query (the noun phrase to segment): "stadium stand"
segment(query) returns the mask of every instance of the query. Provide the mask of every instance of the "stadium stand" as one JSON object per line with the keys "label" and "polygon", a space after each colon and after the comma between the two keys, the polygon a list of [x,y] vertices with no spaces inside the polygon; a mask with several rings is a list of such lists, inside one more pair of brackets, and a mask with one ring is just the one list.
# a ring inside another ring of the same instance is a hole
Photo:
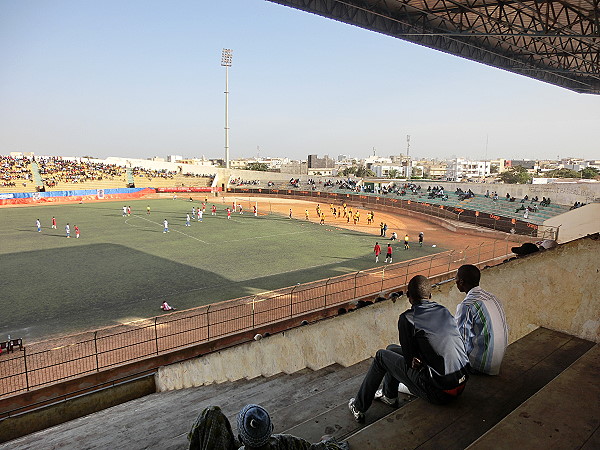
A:
{"label": "stadium stand", "polygon": [[175,187],[211,187],[213,181],[215,177],[214,175],[204,174],[180,173],[175,171],[146,169],[138,167],[131,168],[133,178],[133,182],[136,187],[166,188]]}
{"label": "stadium stand", "polygon": [[10,156],[0,156],[0,193],[19,192],[35,192],[36,188],[31,169],[31,161],[27,158],[14,158]]}
{"label": "stadium stand", "polygon": [[78,160],[71,160],[55,157],[49,157],[47,158],[37,158],[36,161],[41,178],[45,189],[49,191],[57,191],[79,189],[97,189],[120,188],[126,186],[125,168],[120,166],[108,164]]}

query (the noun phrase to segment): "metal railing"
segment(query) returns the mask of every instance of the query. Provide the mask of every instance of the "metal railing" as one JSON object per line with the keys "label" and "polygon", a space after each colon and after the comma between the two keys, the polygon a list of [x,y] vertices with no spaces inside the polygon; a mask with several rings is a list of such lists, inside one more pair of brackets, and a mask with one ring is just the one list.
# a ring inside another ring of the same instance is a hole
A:
{"label": "metal railing", "polygon": [[415,275],[453,277],[456,269],[463,264],[494,264],[504,259],[509,253],[509,240],[468,247],[461,251],[453,250],[411,260],[285,288],[139,321],[30,345],[22,350],[0,355],[0,398],[6,396],[36,389],[136,361],[254,329],[285,320],[301,317],[309,313],[345,304],[351,301],[400,289]]}

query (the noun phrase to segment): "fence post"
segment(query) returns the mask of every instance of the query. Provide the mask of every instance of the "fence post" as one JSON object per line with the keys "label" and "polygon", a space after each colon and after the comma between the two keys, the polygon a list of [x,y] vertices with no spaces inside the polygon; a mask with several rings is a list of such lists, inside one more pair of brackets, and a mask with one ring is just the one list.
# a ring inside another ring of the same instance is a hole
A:
{"label": "fence post", "polygon": [[257,296],[255,295],[252,300],[252,310],[251,314],[252,318],[252,329],[255,329],[255,304],[256,298]]}
{"label": "fence post", "polygon": [[27,366],[26,351],[26,346],[23,350],[24,368],[25,375],[26,381],[26,390],[29,391],[30,389],[29,385],[28,372]]}
{"label": "fence post", "polygon": [[447,272],[450,272],[450,267],[452,259],[453,254],[455,250],[454,250],[450,251],[450,252],[448,256],[448,267]]}
{"label": "fence post", "polygon": [[290,293],[290,318],[294,317],[293,316],[293,295],[295,290],[298,285],[294,285],[296,286],[293,286],[292,290]]}
{"label": "fence post", "polygon": [[99,360],[98,356],[97,339],[97,331],[95,331],[94,334],[94,340],[95,356],[97,368],[97,372],[99,372]]}
{"label": "fence post", "polygon": [[[495,251],[497,240],[494,240],[493,248],[492,259],[496,257]],[[495,220],[494,223],[496,222]]]}
{"label": "fence post", "polygon": [[211,336],[210,331],[210,314],[209,316],[210,309],[212,305],[210,304],[209,304],[206,310],[206,314],[207,332],[207,341],[210,341]]}
{"label": "fence post", "polygon": [[354,282],[354,293],[353,298],[356,299],[357,287],[357,277],[360,272],[361,271],[359,271],[355,273]]}
{"label": "fence post", "polygon": [[385,266],[383,266],[382,270],[381,285],[380,292],[383,292],[384,288],[385,274]]}
{"label": "fence post", "polygon": [[159,353],[158,343],[157,328],[157,321],[158,317],[155,317],[154,320],[155,341],[156,351],[157,356]]}
{"label": "fence post", "polygon": [[431,270],[432,264],[434,257],[434,255],[432,255],[430,259],[430,264],[428,270],[428,278],[430,278],[431,274]]}
{"label": "fence post", "polygon": [[328,278],[325,284],[324,304],[324,308],[328,307],[327,306],[327,294],[328,284],[330,280],[330,278]]}
{"label": "fence post", "polygon": [[478,252],[478,259],[477,263],[480,263],[481,261],[481,248],[484,243],[483,242],[479,245]]}

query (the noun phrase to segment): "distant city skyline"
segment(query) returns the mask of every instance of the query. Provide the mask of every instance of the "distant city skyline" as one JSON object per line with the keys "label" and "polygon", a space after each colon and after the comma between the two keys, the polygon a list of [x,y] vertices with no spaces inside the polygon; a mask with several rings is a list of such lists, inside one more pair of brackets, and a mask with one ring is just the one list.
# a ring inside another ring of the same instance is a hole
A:
{"label": "distant city skyline", "polygon": [[0,2],[0,154],[19,151],[45,155],[146,158],[176,154],[189,158],[224,158],[224,105],[225,71],[220,62],[222,48],[233,49],[233,62],[229,72],[230,159],[260,155],[305,160],[309,154],[366,158],[376,149],[377,156],[406,154],[406,135],[411,135],[410,154],[414,158],[521,159],[554,159],[568,157],[600,160],[600,96],[584,95],[314,15],[260,0],[180,1],[175,4],[152,0],[90,2],[33,0],[28,2]]}

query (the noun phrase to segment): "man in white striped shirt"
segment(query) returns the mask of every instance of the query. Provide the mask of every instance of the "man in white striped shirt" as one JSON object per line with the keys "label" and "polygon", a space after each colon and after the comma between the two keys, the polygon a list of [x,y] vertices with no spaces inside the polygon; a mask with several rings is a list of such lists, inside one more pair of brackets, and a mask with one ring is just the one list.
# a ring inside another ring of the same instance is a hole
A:
{"label": "man in white striped shirt", "polygon": [[473,371],[491,375],[498,375],[508,341],[508,331],[505,314],[501,303],[495,296],[479,287],[480,277],[480,270],[474,265],[463,265],[458,270],[456,278],[456,284],[460,292],[467,294],[464,300],[458,305],[455,318],[461,335],[465,344],[465,348]]}

